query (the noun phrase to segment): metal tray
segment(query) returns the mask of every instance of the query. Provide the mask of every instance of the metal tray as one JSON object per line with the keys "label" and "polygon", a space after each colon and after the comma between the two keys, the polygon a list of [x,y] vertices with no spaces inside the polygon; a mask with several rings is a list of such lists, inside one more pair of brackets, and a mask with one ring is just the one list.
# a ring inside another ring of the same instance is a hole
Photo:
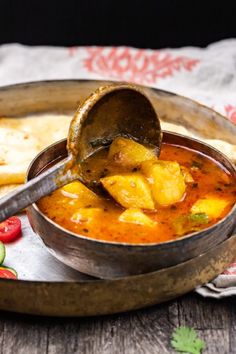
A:
{"label": "metal tray", "polygon": [[[19,280],[0,280],[0,309],[10,311],[32,314],[58,316],[89,316],[122,312],[156,304],[184,294],[209,281],[222,272],[235,257],[236,247],[236,234],[206,253],[181,264],[154,272],[137,276],[106,280],[99,280],[80,273],[57,261],[46,249],[37,236],[33,233],[26,216],[22,213],[23,237],[16,242],[7,245],[7,255],[4,265],[15,268],[19,276]],[[0,116],[14,117],[51,112],[71,114],[76,108],[79,101],[104,82],[98,81],[65,81],[50,81],[16,85],[0,88]],[[191,126],[198,120],[198,130],[204,129],[208,133],[231,142],[235,139],[236,128],[229,122],[217,113],[186,98],[163,91],[146,88],[147,93],[159,111],[160,116],[174,122],[178,121]]]}

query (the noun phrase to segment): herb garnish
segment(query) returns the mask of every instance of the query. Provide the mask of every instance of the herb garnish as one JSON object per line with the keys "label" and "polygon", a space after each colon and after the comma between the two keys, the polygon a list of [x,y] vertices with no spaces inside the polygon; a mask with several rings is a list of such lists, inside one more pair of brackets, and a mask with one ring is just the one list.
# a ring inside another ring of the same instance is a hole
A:
{"label": "herb garnish", "polygon": [[201,213],[197,213],[191,214],[189,215],[189,219],[194,222],[201,224],[207,224],[209,221],[208,215],[206,213],[202,212]]}
{"label": "herb garnish", "polygon": [[177,352],[182,353],[180,352],[187,354],[201,354],[203,349],[205,348],[205,342],[199,338],[195,330],[192,328],[184,326],[182,326],[178,328],[173,332],[171,341],[171,345]]}

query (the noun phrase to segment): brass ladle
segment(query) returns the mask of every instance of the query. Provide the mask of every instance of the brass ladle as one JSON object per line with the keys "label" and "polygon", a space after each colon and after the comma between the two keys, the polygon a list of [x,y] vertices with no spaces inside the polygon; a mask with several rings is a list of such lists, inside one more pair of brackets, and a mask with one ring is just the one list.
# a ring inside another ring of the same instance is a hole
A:
{"label": "brass ladle", "polygon": [[55,165],[24,185],[0,199],[0,222],[11,216],[62,186],[72,181],[77,179],[89,185],[89,181],[84,178],[82,163],[86,158],[105,145],[109,145],[116,137],[121,136],[130,137],[141,143],[151,144],[156,147],[157,155],[159,154],[162,136],[160,125],[156,112],[148,98],[143,93],[139,87],[129,84],[115,84],[101,87],[93,93],[80,105],[71,122],[67,140],[68,157]]}

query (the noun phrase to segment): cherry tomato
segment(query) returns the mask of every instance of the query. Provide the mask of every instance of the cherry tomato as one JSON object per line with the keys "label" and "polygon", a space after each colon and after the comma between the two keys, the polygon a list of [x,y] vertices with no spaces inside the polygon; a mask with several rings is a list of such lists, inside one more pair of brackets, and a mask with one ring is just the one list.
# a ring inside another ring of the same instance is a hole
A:
{"label": "cherry tomato", "polygon": [[0,267],[0,278],[11,279],[17,279],[17,274],[14,270],[14,269],[2,267]]}
{"label": "cherry tomato", "polygon": [[21,231],[21,222],[19,218],[14,216],[8,219],[0,224],[0,241],[2,241],[4,243],[10,242],[14,240],[20,235]]}

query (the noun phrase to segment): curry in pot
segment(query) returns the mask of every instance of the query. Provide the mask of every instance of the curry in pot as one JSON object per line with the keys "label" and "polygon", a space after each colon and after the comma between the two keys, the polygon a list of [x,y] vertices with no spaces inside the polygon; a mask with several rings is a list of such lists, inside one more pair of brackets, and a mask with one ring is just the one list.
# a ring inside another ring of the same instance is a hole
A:
{"label": "curry in pot", "polygon": [[104,241],[135,244],[158,243],[168,241],[208,227],[219,221],[230,211],[236,200],[236,187],[235,178],[221,166],[207,156],[185,147],[163,143],[159,159],[156,155],[155,149],[140,144],[128,138],[119,137],[113,141],[109,148],[104,148],[88,158],[83,164],[83,169],[93,182],[94,187],[99,186],[102,193],[96,193],[79,181],[75,181],[57,190],[50,195],[43,198],[38,202],[38,206],[45,215],[64,228],[78,234]]}

